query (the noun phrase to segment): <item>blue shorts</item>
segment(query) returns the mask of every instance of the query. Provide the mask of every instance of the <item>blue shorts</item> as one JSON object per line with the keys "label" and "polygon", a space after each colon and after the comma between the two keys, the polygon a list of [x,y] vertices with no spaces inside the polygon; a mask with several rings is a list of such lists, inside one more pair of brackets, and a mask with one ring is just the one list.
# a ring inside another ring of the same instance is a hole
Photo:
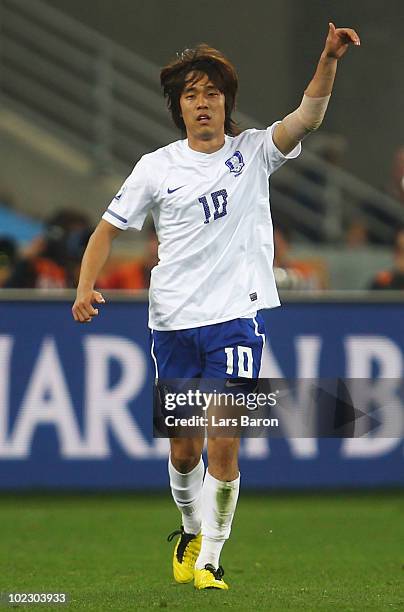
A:
{"label": "blue shorts", "polygon": [[215,379],[244,378],[258,378],[261,362],[263,347],[265,343],[265,329],[262,317],[258,314],[252,318],[240,318],[220,323],[200,327],[174,331],[151,331],[151,351],[156,371],[156,379],[204,378]]}

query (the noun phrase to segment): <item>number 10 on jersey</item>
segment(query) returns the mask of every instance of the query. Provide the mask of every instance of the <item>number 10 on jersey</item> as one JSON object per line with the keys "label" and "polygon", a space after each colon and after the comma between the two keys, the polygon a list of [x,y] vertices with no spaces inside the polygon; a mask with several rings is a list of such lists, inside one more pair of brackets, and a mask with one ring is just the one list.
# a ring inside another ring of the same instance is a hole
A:
{"label": "number 10 on jersey", "polygon": [[[210,194],[210,198],[212,199],[213,207],[213,221],[223,217],[227,214],[227,201],[228,195],[226,189],[221,190],[217,191]],[[203,196],[197,199],[203,206],[204,211],[205,215],[205,224],[209,223],[212,216],[211,207],[206,196]]]}

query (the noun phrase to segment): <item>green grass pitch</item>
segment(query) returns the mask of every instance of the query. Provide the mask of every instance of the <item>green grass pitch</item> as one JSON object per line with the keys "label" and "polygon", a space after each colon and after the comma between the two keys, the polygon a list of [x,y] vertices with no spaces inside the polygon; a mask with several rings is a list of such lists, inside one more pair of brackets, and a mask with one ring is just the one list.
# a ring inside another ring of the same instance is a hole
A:
{"label": "green grass pitch", "polygon": [[166,535],[178,526],[179,517],[168,492],[164,495],[0,495],[0,592],[69,592],[69,606],[16,606],[23,610],[56,610],[127,611],[165,609],[182,611],[217,610],[335,611],[404,610],[404,492],[251,495],[242,492],[233,526],[232,536],[223,551],[222,560],[230,591],[195,591],[192,585],[176,585],[171,576],[172,545],[166,542]]}

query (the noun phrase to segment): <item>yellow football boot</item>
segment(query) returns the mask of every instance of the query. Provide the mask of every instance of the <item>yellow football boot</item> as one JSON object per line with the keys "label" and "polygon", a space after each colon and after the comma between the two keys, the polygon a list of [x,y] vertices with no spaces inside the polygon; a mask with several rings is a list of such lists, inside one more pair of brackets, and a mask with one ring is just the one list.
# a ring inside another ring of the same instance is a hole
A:
{"label": "yellow football boot", "polygon": [[180,536],[175,547],[173,555],[173,573],[175,581],[179,583],[190,583],[194,578],[194,571],[195,563],[200,551],[202,538],[201,534],[196,535],[185,533],[184,529],[181,525],[181,529],[173,532],[168,536],[167,540],[171,541],[176,535]]}
{"label": "yellow football boot", "polygon": [[196,589],[217,589],[228,590],[229,586],[223,581],[224,569],[220,566],[216,571],[212,564],[206,564],[204,569],[194,569],[194,585]]}

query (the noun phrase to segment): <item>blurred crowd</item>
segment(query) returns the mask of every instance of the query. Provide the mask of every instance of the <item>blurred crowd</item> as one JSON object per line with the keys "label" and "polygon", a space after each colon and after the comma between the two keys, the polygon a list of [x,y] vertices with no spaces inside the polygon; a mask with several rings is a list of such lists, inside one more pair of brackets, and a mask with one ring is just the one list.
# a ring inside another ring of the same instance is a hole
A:
{"label": "blurred crowd", "polygon": [[[94,229],[88,216],[81,212],[69,210],[61,210],[45,220],[43,232],[22,248],[19,248],[17,241],[11,236],[0,234],[0,288],[62,289],[76,288],[79,277],[81,260],[89,238]],[[103,271],[97,283],[98,288],[111,289],[143,289],[149,287],[151,270],[157,263],[158,242],[153,228],[148,226],[142,234],[146,235],[144,253],[141,258],[125,260],[112,258]]]}
{"label": "blurred crowd", "polygon": [[[66,210],[57,211],[43,222],[41,233],[22,247],[17,239],[0,228],[0,288],[66,289],[77,287],[81,260],[89,238],[94,228],[88,215],[80,211]],[[287,218],[275,208],[273,212],[275,253],[274,264],[276,280],[280,288],[293,289],[320,290],[330,288],[329,271],[324,257],[311,255],[306,257],[296,256],[294,235]],[[151,270],[158,262],[158,242],[152,222],[143,231],[140,240],[143,247],[141,257],[111,257],[97,281],[97,287],[101,289],[119,289],[130,290],[145,289],[149,287]],[[352,214],[346,218],[337,218],[334,209],[340,196],[335,187],[327,194],[331,203],[329,212],[325,216],[327,227],[319,228],[323,235],[329,235],[329,243],[347,254],[353,262],[359,250],[372,248],[375,243],[363,217]],[[404,227],[396,227],[390,222],[391,235],[395,236],[386,246],[391,252],[391,265],[379,271],[371,280],[357,287],[379,290],[386,289],[404,290]],[[404,147],[400,147],[394,157],[391,183],[388,189],[389,194],[404,205]],[[323,144],[321,152],[323,159],[337,166],[341,164],[345,149],[344,141],[337,138]],[[325,173],[310,178],[327,190]],[[276,186],[283,194],[292,195],[287,181]],[[316,199],[306,198],[305,204],[308,210],[316,208]],[[339,241],[332,240],[339,231]],[[311,240],[316,244],[316,235]],[[10,209],[14,208],[9,200]],[[341,226],[343,230],[341,241]]]}
{"label": "blurred crowd", "polygon": [[[76,211],[62,210],[45,221],[43,233],[20,250],[15,240],[7,235],[0,236],[0,288],[66,289],[76,287],[79,276],[81,259],[93,228],[87,215]],[[295,257],[287,226],[277,225],[274,230],[275,257],[274,262],[275,274],[278,286],[284,289],[293,289],[320,290],[329,288],[328,268],[322,257]],[[133,258],[112,256],[102,272],[97,282],[97,287],[101,289],[113,289],[130,290],[145,289],[149,287],[151,270],[158,262],[158,242],[153,226],[149,225],[142,231],[143,249],[141,257]],[[390,268],[378,272],[369,285],[369,289],[389,289],[404,290],[404,227],[397,230],[392,249],[392,264]],[[347,233],[345,248],[351,251],[354,258],[355,249],[363,245],[364,237],[362,224],[354,220]]]}
{"label": "blurred crowd", "polygon": [[81,258],[92,230],[88,217],[83,213],[67,210],[61,210],[45,221],[43,233],[20,250],[14,238],[5,236],[0,238],[0,283],[3,288],[20,288],[57,289],[74,287],[78,279]]}
{"label": "blurred crowd", "polygon": [[376,274],[369,287],[370,289],[387,290],[404,290],[404,226],[397,231],[394,242],[393,249],[393,263],[390,269],[383,270]]}

